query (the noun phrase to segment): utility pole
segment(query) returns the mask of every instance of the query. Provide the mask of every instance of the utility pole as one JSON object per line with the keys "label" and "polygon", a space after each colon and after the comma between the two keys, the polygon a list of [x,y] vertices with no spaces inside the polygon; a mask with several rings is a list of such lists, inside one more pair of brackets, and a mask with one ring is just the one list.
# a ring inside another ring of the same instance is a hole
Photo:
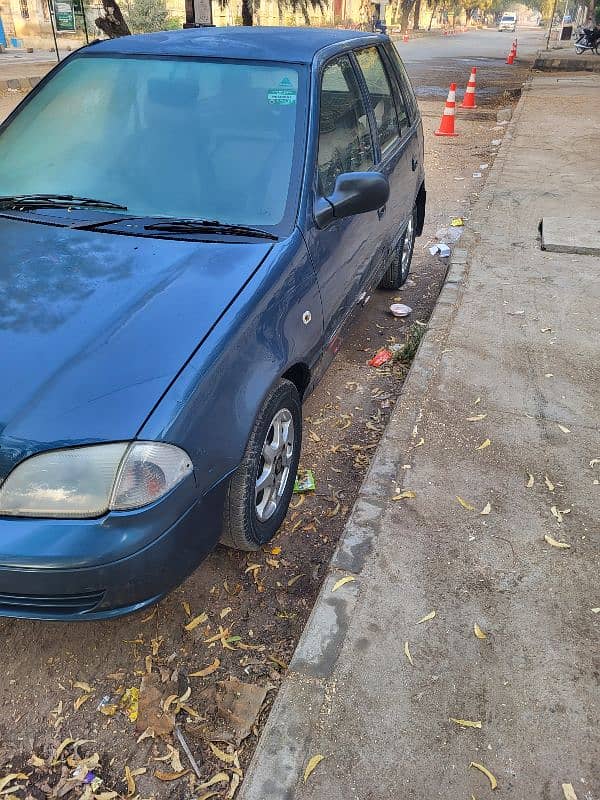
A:
{"label": "utility pole", "polygon": [[549,44],[553,23],[556,10],[557,0],[554,0],[552,10],[551,12],[549,25],[546,44],[546,50],[550,49],[549,48]]}

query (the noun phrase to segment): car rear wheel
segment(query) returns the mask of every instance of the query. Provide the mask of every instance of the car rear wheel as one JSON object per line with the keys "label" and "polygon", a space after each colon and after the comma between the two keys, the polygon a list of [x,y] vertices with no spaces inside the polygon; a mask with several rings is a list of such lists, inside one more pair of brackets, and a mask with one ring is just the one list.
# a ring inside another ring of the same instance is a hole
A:
{"label": "car rear wheel", "polygon": [[379,288],[384,289],[399,289],[406,281],[408,277],[414,249],[416,225],[417,221],[417,207],[415,206],[410,217],[405,231],[393,254],[392,259],[384,276],[380,282]]}
{"label": "car rear wheel", "polygon": [[286,380],[280,380],[268,395],[255,422],[241,464],[231,481],[225,506],[222,543],[238,549],[251,551],[259,548],[273,537],[285,518],[293,490],[301,449],[302,421],[301,400],[294,384]]}

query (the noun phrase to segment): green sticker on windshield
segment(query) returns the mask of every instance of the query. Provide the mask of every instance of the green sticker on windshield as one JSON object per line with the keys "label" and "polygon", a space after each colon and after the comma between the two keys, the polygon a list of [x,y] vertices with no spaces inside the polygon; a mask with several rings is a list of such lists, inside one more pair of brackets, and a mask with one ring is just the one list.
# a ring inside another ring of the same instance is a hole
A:
{"label": "green sticker on windshield", "polygon": [[283,78],[278,87],[268,90],[267,96],[269,104],[286,105],[292,105],[296,103],[296,98],[297,94],[291,82],[288,78]]}

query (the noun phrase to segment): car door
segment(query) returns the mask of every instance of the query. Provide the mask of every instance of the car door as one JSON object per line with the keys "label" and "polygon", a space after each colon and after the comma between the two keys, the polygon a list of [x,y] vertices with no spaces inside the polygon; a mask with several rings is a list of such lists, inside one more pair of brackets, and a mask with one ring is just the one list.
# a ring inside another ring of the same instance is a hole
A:
{"label": "car door", "polygon": [[376,132],[376,151],[379,157],[375,168],[387,177],[390,185],[390,194],[381,222],[382,249],[383,257],[372,264],[372,275],[364,277],[372,285],[384,271],[392,247],[402,234],[412,211],[416,195],[414,172],[414,157],[409,116],[397,87],[394,83],[391,67],[380,47],[370,46],[355,51],[356,61],[370,101]]}
{"label": "car door", "polygon": [[[338,175],[349,172],[373,170],[376,157],[368,108],[351,56],[346,52],[325,63],[320,72],[320,83],[318,93],[318,151],[314,168],[313,202],[332,193]],[[374,253],[377,249],[382,230],[378,211],[373,211],[332,221],[322,230],[314,223],[307,225],[306,238],[318,281],[323,307],[325,349],[329,348],[358,301],[364,274],[370,269]]]}

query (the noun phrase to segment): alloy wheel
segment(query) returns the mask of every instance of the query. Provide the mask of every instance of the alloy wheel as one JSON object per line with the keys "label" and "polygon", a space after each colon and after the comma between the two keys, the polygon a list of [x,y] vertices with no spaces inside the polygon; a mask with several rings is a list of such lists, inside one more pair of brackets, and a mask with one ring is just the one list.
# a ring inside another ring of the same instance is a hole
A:
{"label": "alloy wheel", "polygon": [[260,522],[265,522],[274,514],[283,495],[289,478],[290,465],[294,449],[294,424],[291,412],[284,407],[276,413],[271,422],[263,446],[260,459],[258,476],[255,488],[255,504],[256,516]]}

